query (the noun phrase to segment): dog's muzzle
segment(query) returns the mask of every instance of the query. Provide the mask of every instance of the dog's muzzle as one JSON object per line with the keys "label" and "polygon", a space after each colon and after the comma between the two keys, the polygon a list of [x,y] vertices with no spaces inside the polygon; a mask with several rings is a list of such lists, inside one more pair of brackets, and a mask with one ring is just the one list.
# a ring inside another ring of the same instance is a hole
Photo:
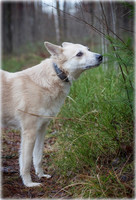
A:
{"label": "dog's muzzle", "polygon": [[103,56],[99,54],[98,55],[97,53],[96,58],[99,62],[102,62],[103,58]]}
{"label": "dog's muzzle", "polygon": [[97,53],[95,57],[96,59],[96,64],[87,66],[86,65],[85,69],[90,69],[98,66],[102,63],[103,57],[102,55],[98,54]]}

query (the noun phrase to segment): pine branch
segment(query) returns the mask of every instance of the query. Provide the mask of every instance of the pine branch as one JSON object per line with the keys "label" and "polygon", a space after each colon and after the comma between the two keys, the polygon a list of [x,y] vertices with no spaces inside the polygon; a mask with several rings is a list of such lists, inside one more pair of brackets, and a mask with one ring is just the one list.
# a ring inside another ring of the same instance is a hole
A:
{"label": "pine branch", "polygon": [[[113,43],[110,37],[110,35],[108,25],[106,16],[104,10],[102,3],[100,2],[101,7],[104,18],[106,24],[107,34],[109,38],[109,40],[112,46],[114,52],[117,58],[121,60],[122,61],[121,57],[119,55],[116,50],[116,49],[113,45]],[[131,110],[133,114],[133,109],[131,104],[131,100],[130,99],[128,90],[125,76],[121,65],[120,62],[118,62],[121,73],[124,81],[126,91],[128,100],[129,101],[129,105],[131,109]],[[130,80],[129,80],[131,84],[130,84],[132,87],[132,84]],[[125,64],[125,68],[127,68],[127,67]],[[128,70],[127,71],[128,73]]]}

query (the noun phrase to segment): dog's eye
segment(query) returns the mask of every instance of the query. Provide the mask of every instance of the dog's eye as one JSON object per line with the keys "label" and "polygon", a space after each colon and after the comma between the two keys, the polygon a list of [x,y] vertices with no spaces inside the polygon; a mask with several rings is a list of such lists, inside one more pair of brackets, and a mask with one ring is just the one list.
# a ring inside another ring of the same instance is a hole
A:
{"label": "dog's eye", "polygon": [[88,48],[88,51],[90,51],[90,48]]}
{"label": "dog's eye", "polygon": [[80,52],[76,54],[77,57],[81,57],[83,54],[84,53]]}

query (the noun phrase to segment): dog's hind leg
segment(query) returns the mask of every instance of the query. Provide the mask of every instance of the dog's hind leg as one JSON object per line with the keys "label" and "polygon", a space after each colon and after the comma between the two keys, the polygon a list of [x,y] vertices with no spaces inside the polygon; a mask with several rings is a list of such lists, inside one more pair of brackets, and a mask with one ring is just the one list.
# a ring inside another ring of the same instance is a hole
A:
{"label": "dog's hind leg", "polygon": [[35,142],[36,137],[36,133],[34,129],[30,129],[32,130],[25,130],[22,132],[20,155],[19,164],[20,162],[20,174],[22,178],[24,185],[28,186],[26,187],[32,187],[41,185],[39,184],[41,183],[36,183],[32,182],[30,174],[31,163],[32,159],[32,154]]}
{"label": "dog's hind leg", "polygon": [[33,154],[33,162],[36,174],[37,174],[39,178],[43,177],[50,178],[51,176],[47,174],[44,174],[42,167],[42,161],[43,153],[44,143],[45,131],[45,127],[46,129],[45,124],[44,127],[43,125],[37,135],[35,144]]}

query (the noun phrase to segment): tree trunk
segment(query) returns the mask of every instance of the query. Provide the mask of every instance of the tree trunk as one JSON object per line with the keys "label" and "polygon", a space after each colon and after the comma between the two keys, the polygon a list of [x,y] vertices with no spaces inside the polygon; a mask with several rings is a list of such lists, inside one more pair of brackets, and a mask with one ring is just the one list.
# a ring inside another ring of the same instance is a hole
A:
{"label": "tree trunk", "polygon": [[2,36],[3,46],[4,53],[5,52],[11,53],[13,48],[12,45],[12,3],[7,2],[3,2],[2,5],[3,9],[2,16],[2,28],[3,32]]}
{"label": "tree trunk", "polygon": [[[103,56],[106,52],[107,54],[107,41],[104,36],[101,36],[101,40],[102,54]],[[107,58],[105,57],[103,58],[103,62],[102,66],[103,70],[107,70],[108,68],[107,62]],[[106,30],[105,32],[106,29],[103,23],[100,23],[100,28],[101,32],[105,33],[107,36]],[[104,20],[104,19],[101,5],[99,5],[100,16],[101,16],[100,18],[103,22]],[[104,5],[103,6],[104,8]]]}
{"label": "tree trunk", "polygon": [[61,21],[60,10],[60,6],[59,1],[56,1],[57,14],[55,18],[56,30],[56,36],[57,42],[60,42],[61,36]]}
{"label": "tree trunk", "polygon": [[66,9],[67,5],[66,0],[64,0],[63,9],[63,35],[64,39],[67,38],[67,26],[66,13]]}
{"label": "tree trunk", "polygon": [[[112,19],[112,25],[113,31],[116,35],[116,14],[113,3],[115,3],[110,0],[111,13]],[[115,38],[115,35],[114,36]]]}

